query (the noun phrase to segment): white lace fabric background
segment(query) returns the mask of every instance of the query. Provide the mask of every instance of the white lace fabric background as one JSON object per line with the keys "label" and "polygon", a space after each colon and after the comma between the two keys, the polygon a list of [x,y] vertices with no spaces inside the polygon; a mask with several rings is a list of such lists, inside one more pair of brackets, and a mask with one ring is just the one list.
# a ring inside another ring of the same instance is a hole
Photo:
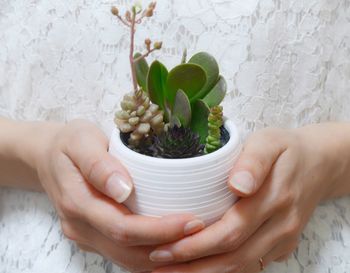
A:
{"label": "white lace fabric background", "polygon": [[[190,0],[159,0],[155,17],[139,27],[137,34],[138,49],[142,50],[145,37],[163,41],[164,47],[150,58],[159,57],[169,68],[180,62],[183,48],[187,47],[189,54],[204,50],[214,55],[220,64],[221,72],[228,81],[229,92],[224,103],[225,113],[239,124],[244,136],[252,131],[269,126],[286,127],[295,127],[310,123],[334,120],[349,120],[350,114],[350,0]],[[132,3],[128,0],[106,1],[81,0],[63,1],[43,0],[0,0],[0,115],[27,120],[53,120],[66,121],[76,118],[84,118],[96,122],[108,135],[113,127],[113,116],[123,94],[131,89],[128,56],[129,37],[127,30],[110,15],[110,7],[115,4],[123,9]],[[0,190],[0,273],[31,272],[35,273],[58,272],[122,272],[119,268],[95,255],[82,253],[62,235],[58,218],[45,195],[11,190]],[[287,263],[273,265],[265,272],[274,273],[341,273],[350,272],[350,202],[349,197],[322,204],[316,211],[301,239],[300,247]]]}

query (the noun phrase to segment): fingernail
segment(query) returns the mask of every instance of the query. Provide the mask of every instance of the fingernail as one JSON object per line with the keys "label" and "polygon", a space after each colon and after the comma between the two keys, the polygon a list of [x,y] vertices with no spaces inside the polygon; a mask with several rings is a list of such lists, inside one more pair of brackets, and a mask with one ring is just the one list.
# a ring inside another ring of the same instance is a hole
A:
{"label": "fingernail", "polygon": [[117,174],[112,174],[108,179],[106,185],[106,190],[108,195],[119,203],[121,203],[125,201],[129,196],[132,190],[132,185],[125,179],[121,176]]}
{"label": "fingernail", "polygon": [[205,227],[205,225],[203,221],[196,219],[198,220],[194,220],[187,223],[184,228],[184,233],[186,236],[189,235],[193,234],[201,230]]}
{"label": "fingernail", "polygon": [[249,194],[253,192],[255,187],[255,182],[253,177],[250,172],[244,171],[240,171],[242,172],[237,172],[232,178],[230,182],[231,186],[237,190],[245,194]]}
{"label": "fingernail", "polygon": [[149,257],[151,261],[156,262],[169,262],[174,260],[174,258],[171,252],[170,251],[162,250],[156,250],[152,252],[151,253]]}

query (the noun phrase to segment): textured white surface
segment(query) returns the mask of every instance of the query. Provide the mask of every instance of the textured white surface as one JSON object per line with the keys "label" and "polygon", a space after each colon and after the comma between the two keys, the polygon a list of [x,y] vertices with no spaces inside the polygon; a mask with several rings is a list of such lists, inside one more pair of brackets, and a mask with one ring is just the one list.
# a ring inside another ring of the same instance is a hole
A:
{"label": "textured white surface", "polygon": [[[223,75],[227,78],[230,92],[225,102],[226,115],[231,116],[241,125],[244,133],[267,126],[294,127],[318,121],[350,119],[350,0],[343,0],[160,0],[157,16],[139,30],[137,39],[140,44],[146,36],[164,41],[161,60],[170,67],[180,61],[182,48],[187,47],[190,53],[200,50],[206,50],[216,56],[220,63]],[[0,114],[15,118],[67,120],[78,117],[83,117],[97,122],[107,133],[111,132],[113,113],[122,94],[130,89],[130,79],[127,58],[128,32],[120,25],[114,23],[108,11],[113,3],[124,7],[131,2],[126,0],[78,0],[44,1],[0,0]],[[36,273],[57,272],[120,272],[118,268],[97,256],[81,253],[62,236],[56,214],[44,195],[14,191],[1,190],[0,198],[0,273],[32,272]],[[272,273],[341,273],[350,272],[350,198],[344,198],[319,207],[303,235],[299,249],[288,263],[274,265],[265,272]]]}

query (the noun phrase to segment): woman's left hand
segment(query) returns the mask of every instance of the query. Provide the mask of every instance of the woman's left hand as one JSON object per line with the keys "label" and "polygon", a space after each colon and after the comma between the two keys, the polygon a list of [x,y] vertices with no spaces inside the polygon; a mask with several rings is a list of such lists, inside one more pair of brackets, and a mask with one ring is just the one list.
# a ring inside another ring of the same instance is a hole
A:
{"label": "woman's left hand", "polygon": [[285,260],[297,247],[299,236],[315,208],[321,200],[330,197],[344,170],[349,164],[348,153],[344,153],[344,148],[338,136],[342,134],[342,126],[329,124],[321,124],[292,130],[266,129],[253,134],[248,140],[240,157],[233,170],[229,184],[232,190],[237,194],[243,197],[226,213],[222,219],[193,236],[160,247],[151,253],[150,257],[151,261],[175,262],[180,264],[156,269],[153,273],[168,273],[172,272],[191,273],[234,273],[238,272],[251,273],[259,272],[266,266],[272,262]]}

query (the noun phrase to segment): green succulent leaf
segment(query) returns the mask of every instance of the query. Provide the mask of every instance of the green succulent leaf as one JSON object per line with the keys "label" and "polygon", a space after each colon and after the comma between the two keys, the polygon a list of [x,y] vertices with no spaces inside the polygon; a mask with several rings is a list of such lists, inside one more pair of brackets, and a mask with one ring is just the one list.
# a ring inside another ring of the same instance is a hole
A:
{"label": "green succulent leaf", "polygon": [[219,79],[216,84],[213,88],[206,96],[203,100],[207,105],[211,108],[220,104],[223,100],[225,96],[227,91],[227,87],[226,80],[221,76],[219,76]]}
{"label": "green succulent leaf", "polygon": [[165,86],[168,75],[168,72],[166,68],[163,64],[158,61],[155,61],[151,64],[147,78],[147,88],[151,101],[159,106],[162,110],[166,112],[165,105]]}
{"label": "green succulent leaf", "polygon": [[205,52],[200,52],[196,54],[189,60],[188,64],[189,63],[196,64],[200,66],[205,71],[207,76],[207,80],[205,84],[200,91],[194,96],[190,98],[190,101],[193,102],[197,100],[197,99],[201,99],[205,97],[214,86],[217,83],[219,75],[219,67],[217,62],[213,56]]}
{"label": "green succulent leaf", "polygon": [[[136,62],[135,65],[136,71],[137,81],[140,87],[145,91],[147,91],[147,75],[149,70],[149,66],[145,58],[142,58],[142,59]],[[136,59],[143,55],[140,54],[142,53],[137,53],[134,55],[134,59]]]}
{"label": "green succulent leaf", "polygon": [[200,141],[202,144],[206,143],[206,139],[208,135],[208,118],[210,111],[210,109],[208,105],[202,100],[197,100],[192,106],[192,113],[191,128],[194,132],[198,133],[200,137]]}
{"label": "green succulent leaf", "polygon": [[171,116],[170,121],[170,127],[172,128],[176,126],[179,127],[181,127],[181,122],[178,117],[174,116]]}
{"label": "green succulent leaf", "polygon": [[183,90],[182,91],[181,89],[177,91],[174,104],[173,111],[173,116],[177,117],[181,123],[183,127],[187,127],[190,125],[191,119],[191,106],[188,98],[186,94]]}
{"label": "green succulent leaf", "polygon": [[206,82],[206,72],[198,65],[185,63],[187,64],[182,64],[177,66],[170,71],[168,77],[166,85],[166,92],[167,90],[166,96],[170,106],[174,106],[175,97],[178,90],[180,89],[184,91],[189,99],[195,96],[202,88]]}

